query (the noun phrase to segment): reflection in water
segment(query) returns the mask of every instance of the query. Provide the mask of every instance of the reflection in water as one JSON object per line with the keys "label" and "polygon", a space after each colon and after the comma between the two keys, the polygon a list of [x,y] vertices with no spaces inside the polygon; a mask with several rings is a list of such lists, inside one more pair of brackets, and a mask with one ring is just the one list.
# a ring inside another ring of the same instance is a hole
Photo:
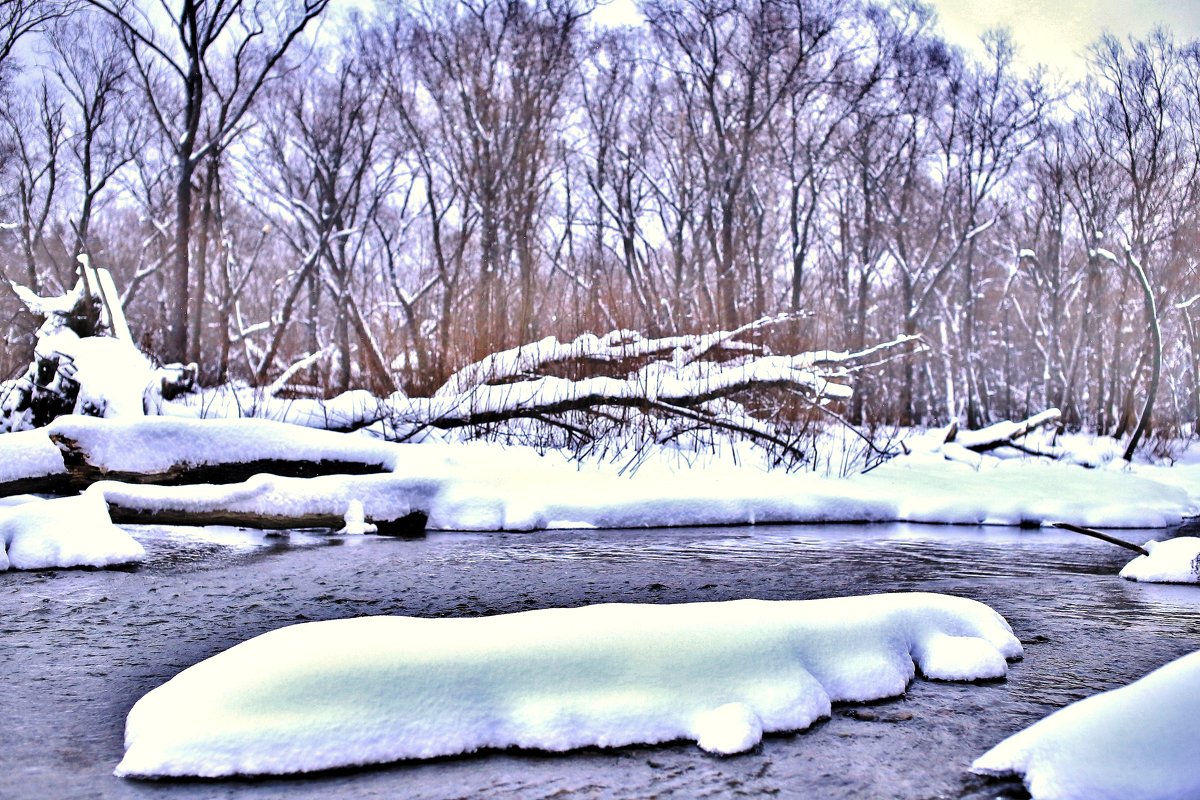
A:
{"label": "reflection in water", "polygon": [[[1019,790],[965,775],[970,761],[1000,739],[1070,701],[1123,684],[1200,645],[1200,588],[1132,584],[1115,577],[1129,555],[1119,548],[1062,531],[879,525],[431,535],[415,541],[368,537],[329,538],[297,531],[282,536],[214,528],[202,536],[164,528],[134,528],[150,557],[133,570],[8,573],[0,576],[1,673],[7,677],[2,724],[8,741],[0,751],[0,796],[8,798],[67,796],[194,798],[396,797],[723,797],[741,794],[816,797],[990,797],[1019,795]],[[370,614],[465,616],[613,601],[661,603],[742,598],[797,599],[907,590],[937,591],[980,599],[1004,614],[1026,646],[1026,659],[1013,665],[1007,681],[970,685],[916,681],[901,700],[836,709],[831,719],[797,735],[769,737],[756,753],[722,760],[688,745],[593,750],[557,755],[505,752],[292,780],[147,784],[116,780],[109,773],[120,755],[123,717],[136,698],[191,664],[261,632],[296,622]],[[1145,530],[1127,535],[1138,542],[1164,534]]]}

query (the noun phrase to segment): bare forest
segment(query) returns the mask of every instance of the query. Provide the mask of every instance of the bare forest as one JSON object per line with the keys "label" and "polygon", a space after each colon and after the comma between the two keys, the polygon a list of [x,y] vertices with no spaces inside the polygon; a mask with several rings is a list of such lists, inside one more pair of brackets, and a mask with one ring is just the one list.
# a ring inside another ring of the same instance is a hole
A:
{"label": "bare forest", "polygon": [[[859,352],[904,335],[921,345],[865,371],[839,414],[855,424],[980,426],[1057,407],[1067,427],[1126,437],[1144,420],[1154,436],[1192,435],[1200,406],[1200,46],[1161,30],[1139,41],[1104,36],[1090,47],[1087,79],[1075,83],[1021,66],[1006,33],[988,34],[981,56],[950,46],[938,35],[933,11],[916,0],[641,0],[638,26],[598,25],[587,0],[408,0],[346,14],[329,0],[0,0],[0,264],[5,278],[48,296],[72,287],[79,253],[113,272],[136,341],[160,362],[198,363],[201,383],[266,385],[303,360],[294,383],[326,397],[353,388],[427,396],[464,365],[527,341],[627,329],[653,337],[736,329],[785,313],[786,321],[753,329],[770,348]],[[0,293],[1,379],[28,366],[36,323],[6,285]]]}

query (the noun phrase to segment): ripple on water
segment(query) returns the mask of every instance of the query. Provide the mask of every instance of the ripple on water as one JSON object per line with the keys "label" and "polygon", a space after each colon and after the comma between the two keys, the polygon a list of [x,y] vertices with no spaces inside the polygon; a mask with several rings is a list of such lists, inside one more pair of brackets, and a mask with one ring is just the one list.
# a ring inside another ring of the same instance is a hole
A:
{"label": "ripple on water", "polygon": [[[1019,797],[1016,785],[983,782],[964,773],[970,762],[998,740],[1072,700],[1123,684],[1198,646],[1200,588],[1132,584],[1115,577],[1127,559],[1120,549],[1063,532],[881,525],[431,535],[416,541],[363,537],[331,539],[298,532],[279,537],[225,528],[198,537],[159,527],[133,530],[149,551],[148,561],[131,571],[73,571],[5,574],[0,580],[1,673],[7,677],[2,721],[7,745],[0,749],[0,796],[195,799],[236,795],[240,800],[395,797],[725,797],[737,795],[840,798]],[[603,602],[677,602],[752,597],[794,599],[899,590],[938,591],[980,599],[1004,614],[1026,645],[1026,658],[1012,665],[1006,681],[970,685],[916,681],[903,698],[841,713],[798,735],[770,736],[753,754],[717,759],[685,744],[547,755],[511,751],[293,780],[142,784],[113,779],[109,773],[121,754],[123,717],[136,699],[180,670],[247,638],[292,622],[381,613],[429,616],[464,616]]]}

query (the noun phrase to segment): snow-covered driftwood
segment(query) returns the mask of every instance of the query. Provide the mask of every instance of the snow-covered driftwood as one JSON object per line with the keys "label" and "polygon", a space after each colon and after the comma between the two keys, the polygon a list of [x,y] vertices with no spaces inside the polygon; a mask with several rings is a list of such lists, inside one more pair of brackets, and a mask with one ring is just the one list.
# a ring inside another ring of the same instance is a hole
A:
{"label": "snow-covered driftwood", "polygon": [[1061,416],[1060,409],[1052,408],[1018,422],[1005,421],[973,431],[959,431],[954,424],[946,436],[946,443],[952,442],[975,452],[985,452],[1006,446],[1022,447],[1018,441],[1037,429],[1057,423]]}
{"label": "snow-covered driftwood", "polygon": [[16,282],[9,285],[31,313],[42,321],[37,333],[33,361],[23,375],[0,386],[0,432],[25,430],[43,426],[59,416],[73,413],[101,417],[111,417],[157,413],[165,395],[190,385],[195,377],[194,366],[157,369],[133,343],[108,272],[92,268],[83,257],[78,283],[69,291],[57,297],[41,297]]}
{"label": "snow-covered driftwood", "polygon": [[356,475],[387,472],[395,462],[396,448],[371,439],[257,419],[191,419],[164,417],[104,420],[78,416],[61,417],[46,429],[50,439],[59,449],[73,483],[84,486],[104,479],[143,484],[237,483],[260,473],[299,478],[333,474]]}
{"label": "snow-covered driftwood", "polygon": [[343,532],[364,532],[369,529],[382,535],[423,536],[429,513],[413,503],[427,499],[429,489],[420,482],[387,474],[354,476],[334,475],[311,478],[290,478],[262,474],[241,483],[226,485],[173,486],[139,485],[106,481],[94,485],[90,490],[102,493],[114,523],[198,526],[226,525],[275,530],[317,528]]}
{"label": "snow-covered driftwood", "polygon": [[426,429],[480,428],[524,420],[564,429],[584,439],[596,437],[590,425],[598,418],[608,421],[632,413],[685,421],[687,425],[732,432],[771,448],[788,452],[791,461],[803,457],[789,443],[789,434],[772,420],[751,414],[734,398],[754,392],[780,391],[815,405],[849,398],[853,392],[847,379],[874,360],[890,358],[907,345],[917,344],[917,337],[903,337],[855,352],[821,350],[791,355],[771,354],[763,345],[737,338],[780,320],[769,317],[736,330],[650,340],[630,331],[616,331],[601,337],[586,335],[566,344],[552,338],[489,356],[455,374],[430,398],[389,397],[389,423],[401,437]]}
{"label": "snow-covered driftwood", "polygon": [[72,484],[60,453],[43,430],[31,430],[0,435],[0,497],[31,493],[57,494],[72,491]]}
{"label": "snow-covered driftwood", "polygon": [[948,459],[978,464],[981,456],[1003,448],[1010,448],[1026,454],[1054,459],[1062,458],[1066,454],[1057,447],[1030,444],[1024,441],[1034,431],[1057,424],[1062,415],[1059,409],[1051,408],[1020,421],[1004,421],[974,431],[960,431],[956,421],[952,422],[946,433],[941,449],[942,454]]}

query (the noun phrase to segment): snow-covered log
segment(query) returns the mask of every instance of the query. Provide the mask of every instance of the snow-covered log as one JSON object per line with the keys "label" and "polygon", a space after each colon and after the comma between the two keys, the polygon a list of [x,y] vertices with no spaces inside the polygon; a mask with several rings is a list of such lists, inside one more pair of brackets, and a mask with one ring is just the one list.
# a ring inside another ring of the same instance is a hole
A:
{"label": "snow-covered log", "polygon": [[144,484],[238,483],[260,473],[299,478],[333,474],[358,475],[387,472],[396,458],[395,447],[372,439],[258,419],[192,419],[165,417],[104,420],[79,416],[60,417],[46,429],[50,440],[58,447],[71,479],[77,486],[107,480]]}
{"label": "snow-covered log", "polygon": [[1005,421],[972,431],[960,431],[956,423],[952,423],[946,434],[942,449],[947,458],[963,460],[974,460],[975,456],[967,456],[963,451],[975,454],[982,454],[1004,447],[1010,447],[1032,455],[1057,458],[1062,454],[1055,449],[1030,446],[1021,441],[1031,433],[1041,428],[1056,424],[1062,415],[1059,409],[1051,408],[1021,421]]}
{"label": "snow-covered log", "polygon": [[759,344],[736,337],[778,320],[770,317],[737,330],[650,340],[630,331],[616,331],[602,337],[582,336],[567,344],[552,338],[492,355],[456,373],[433,397],[389,398],[390,422],[399,433],[427,428],[450,429],[487,426],[529,419],[588,437],[588,420],[570,416],[582,413],[602,415],[629,410],[732,432],[774,448],[790,449],[788,432],[776,428],[776,421],[748,415],[742,406],[723,402],[748,393],[779,390],[817,405],[851,397],[850,376],[873,360],[892,357],[892,352],[917,341],[916,337],[903,337],[855,352],[821,350],[791,355],[772,354]]}
{"label": "snow-covered log", "polygon": [[584,334],[569,342],[560,342],[555,336],[490,355],[460,370],[450,377],[436,393],[440,397],[451,397],[462,394],[479,385],[490,383],[500,383],[537,374],[557,365],[587,362],[594,364],[623,364],[655,356],[669,356],[678,361],[694,361],[714,352],[723,353],[726,357],[755,351],[757,346],[736,337],[794,318],[793,314],[761,319],[732,331],[720,331],[698,335],[684,335],[649,339],[636,331],[619,329],[598,337],[593,334]]}
{"label": "snow-covered log", "polygon": [[392,475],[326,476],[304,479],[261,474],[240,483],[228,485],[167,486],[130,484],[107,481],[95,484],[89,491],[101,492],[115,523],[198,526],[225,525],[277,530],[316,528],[342,532],[364,532],[372,528],[379,534],[397,536],[422,536],[429,516],[425,509],[414,507],[412,500],[426,496],[411,480],[399,479]]}
{"label": "snow-covered log", "polygon": [[0,435],[0,497],[30,493],[43,494],[65,493],[72,489],[72,483],[60,453],[43,430],[31,430]]}

